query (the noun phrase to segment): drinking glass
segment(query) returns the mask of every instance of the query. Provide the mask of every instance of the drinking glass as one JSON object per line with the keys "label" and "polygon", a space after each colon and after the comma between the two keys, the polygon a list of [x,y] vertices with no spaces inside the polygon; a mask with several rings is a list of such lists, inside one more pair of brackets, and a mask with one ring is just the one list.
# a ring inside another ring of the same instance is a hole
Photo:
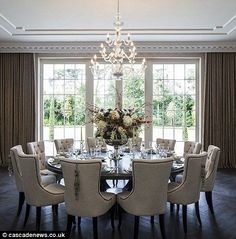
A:
{"label": "drinking glass", "polygon": [[149,145],[150,155],[151,160],[152,159],[152,155],[153,151],[152,153],[153,148],[152,145],[152,141],[149,141]]}
{"label": "drinking glass", "polygon": [[156,149],[156,153],[159,154],[160,152],[160,144],[157,144],[155,145]]}
{"label": "drinking glass", "polygon": [[74,152],[76,159],[78,159],[78,154],[79,156],[80,150],[79,149],[75,149]]}

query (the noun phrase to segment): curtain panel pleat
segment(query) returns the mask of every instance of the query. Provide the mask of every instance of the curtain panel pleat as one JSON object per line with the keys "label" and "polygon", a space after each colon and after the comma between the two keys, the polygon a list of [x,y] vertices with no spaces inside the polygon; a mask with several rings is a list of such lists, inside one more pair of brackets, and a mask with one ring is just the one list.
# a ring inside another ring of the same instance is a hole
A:
{"label": "curtain panel pleat", "polygon": [[8,163],[8,156],[10,152],[10,148],[18,144],[22,145],[25,151],[27,142],[35,140],[35,88],[34,55],[29,53],[0,53],[0,165],[5,167]]}
{"label": "curtain panel pleat", "polygon": [[221,155],[219,165],[220,168],[236,168],[236,53],[207,53],[206,71],[205,88],[205,99],[204,122],[204,132],[203,137],[205,150],[211,144],[218,146],[221,150]]}

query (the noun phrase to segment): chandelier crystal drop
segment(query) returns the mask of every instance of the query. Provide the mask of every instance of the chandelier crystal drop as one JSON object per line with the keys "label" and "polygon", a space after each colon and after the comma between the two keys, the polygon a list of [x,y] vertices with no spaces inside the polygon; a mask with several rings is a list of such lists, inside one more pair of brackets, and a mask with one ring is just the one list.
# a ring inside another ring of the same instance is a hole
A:
{"label": "chandelier crystal drop", "polygon": [[[106,41],[100,45],[100,49],[99,53],[101,54],[103,61],[109,63],[111,66],[112,75],[118,80],[123,78],[124,72],[127,74],[131,74],[134,70],[134,64],[136,63],[135,58],[137,55],[136,48],[133,42],[130,37],[130,34],[127,35],[127,39],[122,39],[121,28],[122,30],[123,23],[121,20],[119,6],[119,0],[118,0],[117,13],[114,24],[115,28],[115,35],[114,39],[111,38],[108,32]],[[96,55],[91,59],[91,63],[90,67],[92,72],[95,77],[99,78],[101,72],[101,68]],[[141,66],[138,73],[143,73],[146,68],[146,62],[144,57]]]}

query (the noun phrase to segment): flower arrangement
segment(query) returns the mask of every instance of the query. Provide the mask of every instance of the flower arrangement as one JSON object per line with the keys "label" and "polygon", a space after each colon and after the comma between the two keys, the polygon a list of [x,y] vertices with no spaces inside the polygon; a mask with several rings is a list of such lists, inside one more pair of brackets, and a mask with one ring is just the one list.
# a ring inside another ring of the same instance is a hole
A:
{"label": "flower arrangement", "polygon": [[145,123],[150,123],[150,121],[146,121],[144,117],[137,112],[137,110],[131,109],[124,109],[122,110],[117,108],[113,109],[107,109],[107,110],[96,108],[98,109],[93,110],[93,116],[92,120],[95,124],[97,128],[96,137],[101,137],[108,141],[116,141],[120,140],[121,144],[125,144],[129,138],[137,138],[141,129],[141,125]]}

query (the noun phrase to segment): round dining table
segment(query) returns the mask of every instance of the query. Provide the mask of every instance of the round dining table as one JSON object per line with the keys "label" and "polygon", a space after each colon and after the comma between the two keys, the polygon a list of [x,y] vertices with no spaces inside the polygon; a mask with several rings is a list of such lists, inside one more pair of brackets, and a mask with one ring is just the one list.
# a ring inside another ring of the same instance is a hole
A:
{"label": "round dining table", "polygon": [[[130,153],[125,153],[120,155],[120,159],[115,162],[109,155],[108,153],[101,153],[100,155],[96,156],[86,157],[86,159],[92,160],[95,159],[101,159],[102,161],[101,178],[103,180],[128,180],[132,179],[132,160],[135,159],[140,159],[142,155],[134,155]],[[60,161],[63,157],[64,156],[58,156],[54,157],[48,157],[46,160],[46,165],[47,169],[53,172],[60,174],[62,174],[62,171]],[[173,164],[172,165],[170,179],[171,181],[175,181],[175,179],[176,175],[181,173],[183,172],[184,164],[182,160],[178,159],[179,160],[173,160]],[[165,159],[159,156],[161,155],[156,154],[148,154],[146,158],[147,159],[154,159],[162,160]],[[84,160],[85,158],[79,155],[77,157],[74,155],[71,157],[67,157],[68,159],[79,160]]]}

